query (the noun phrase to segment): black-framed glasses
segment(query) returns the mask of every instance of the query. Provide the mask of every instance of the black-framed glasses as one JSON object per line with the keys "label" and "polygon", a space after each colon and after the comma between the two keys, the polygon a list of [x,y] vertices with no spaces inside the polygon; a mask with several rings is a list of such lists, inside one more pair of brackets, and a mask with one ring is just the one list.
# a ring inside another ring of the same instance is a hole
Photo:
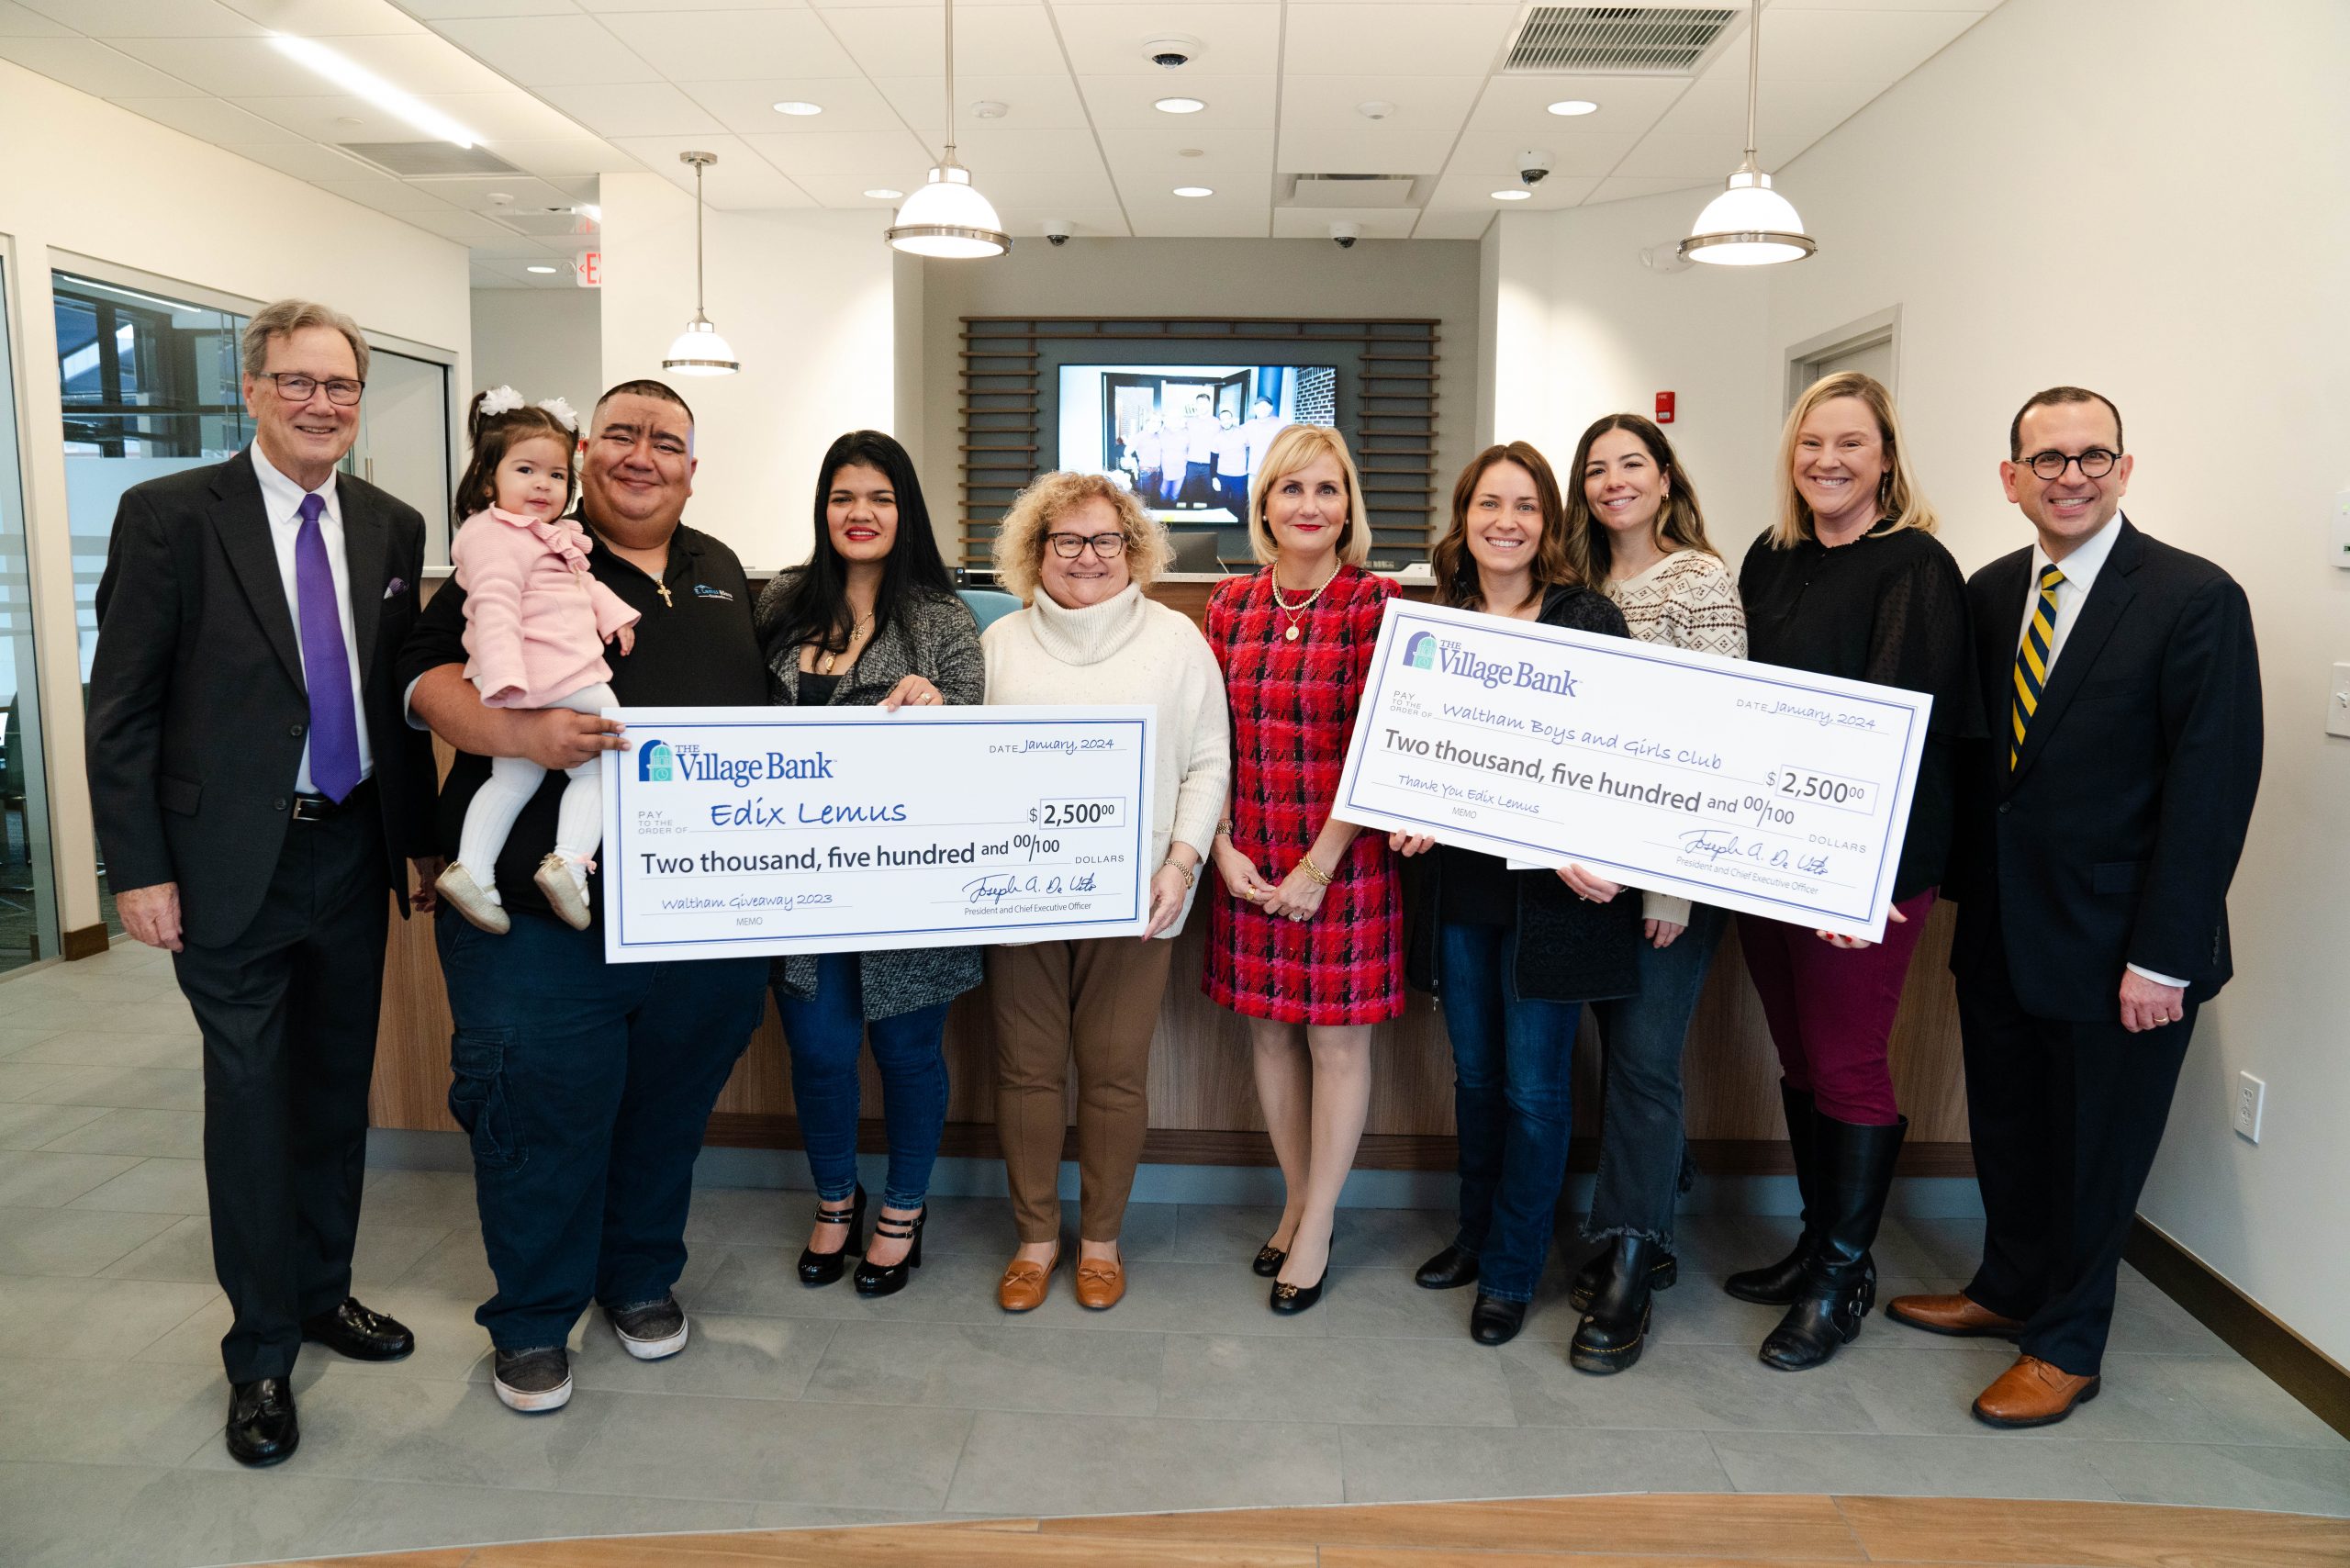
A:
{"label": "black-framed glasses", "polygon": [[1064,559],[1075,559],[1090,545],[1099,560],[1108,561],[1120,559],[1125,552],[1127,542],[1125,534],[1121,532],[1087,536],[1068,532],[1055,532],[1047,535],[1047,541],[1058,556]]}
{"label": "black-framed glasses", "polygon": [[2070,455],[2051,450],[2038,453],[2026,460],[2026,465],[2042,481],[2054,482],[2061,480],[2068,467],[2076,465],[2083,478],[2092,480],[2103,477],[2111,472],[2119,459],[2120,454],[2102,448],[2093,447],[2076,455]]}
{"label": "black-framed glasses", "polygon": [[360,403],[364,385],[363,380],[338,378],[323,380],[304,374],[263,372],[255,378],[270,380],[282,398],[294,403],[307,403],[319,387],[324,386],[329,402],[337,406],[349,407]]}

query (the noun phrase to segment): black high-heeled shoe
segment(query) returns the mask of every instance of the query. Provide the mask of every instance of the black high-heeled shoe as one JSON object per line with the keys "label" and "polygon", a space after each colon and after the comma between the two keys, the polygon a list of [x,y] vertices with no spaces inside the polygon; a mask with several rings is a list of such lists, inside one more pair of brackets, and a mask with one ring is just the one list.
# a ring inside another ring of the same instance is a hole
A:
{"label": "black high-heeled shoe", "polygon": [[821,1202],[816,1214],[817,1224],[840,1224],[848,1226],[848,1235],[842,1249],[828,1253],[803,1248],[797,1263],[797,1274],[803,1286],[821,1286],[835,1282],[843,1276],[846,1256],[863,1252],[859,1241],[867,1204],[867,1194],[860,1185],[856,1187],[849,1208],[826,1208]]}
{"label": "black high-heeled shoe", "polygon": [[906,1257],[896,1264],[878,1265],[861,1258],[854,1272],[854,1286],[858,1294],[874,1298],[893,1294],[903,1289],[909,1282],[911,1271],[922,1263],[922,1234],[927,1214],[926,1206],[909,1220],[881,1215],[874,1223],[874,1239],[911,1239],[912,1245]]}
{"label": "black high-heeled shoe", "polygon": [[1270,1291],[1269,1304],[1270,1310],[1277,1315],[1292,1316],[1304,1312],[1317,1304],[1322,1297],[1330,1271],[1330,1260],[1326,1256],[1325,1267],[1321,1276],[1312,1285],[1297,1285],[1276,1281]]}
{"label": "black high-heeled shoe", "polygon": [[1277,1276],[1288,1255],[1287,1249],[1277,1248],[1270,1241],[1259,1249],[1252,1262],[1252,1271],[1259,1277],[1271,1278]]}

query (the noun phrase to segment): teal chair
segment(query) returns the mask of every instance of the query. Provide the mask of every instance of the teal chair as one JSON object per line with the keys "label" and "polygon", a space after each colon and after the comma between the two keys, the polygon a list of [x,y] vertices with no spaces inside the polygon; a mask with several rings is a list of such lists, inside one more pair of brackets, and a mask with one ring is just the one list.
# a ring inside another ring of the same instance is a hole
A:
{"label": "teal chair", "polygon": [[974,614],[982,633],[996,621],[1022,608],[1022,601],[1013,595],[995,589],[980,588],[961,588],[957,591]]}

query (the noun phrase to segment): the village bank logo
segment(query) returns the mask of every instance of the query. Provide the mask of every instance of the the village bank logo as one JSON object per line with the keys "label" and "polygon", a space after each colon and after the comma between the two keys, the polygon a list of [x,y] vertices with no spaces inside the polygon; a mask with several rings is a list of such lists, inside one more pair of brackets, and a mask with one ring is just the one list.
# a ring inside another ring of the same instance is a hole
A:
{"label": "the village bank logo", "polygon": [[704,783],[726,783],[744,789],[757,781],[832,779],[834,776],[834,760],[822,749],[800,756],[774,750],[744,756],[728,756],[711,746],[649,739],[639,744],[639,780],[645,783],[687,780]]}
{"label": "the village bank logo", "polygon": [[639,746],[639,778],[641,782],[670,781],[676,778],[675,756],[672,747],[666,743],[656,739],[641,743]]}
{"label": "the village bank logo", "polygon": [[1408,667],[1437,670],[1448,677],[1475,683],[1489,691],[1505,686],[1540,691],[1565,698],[1579,697],[1579,677],[1565,665],[1539,665],[1530,660],[1509,661],[1488,658],[1453,639],[1439,640],[1422,631],[1406,642],[1405,661]]}
{"label": "the village bank logo", "polygon": [[1437,654],[1436,640],[1431,633],[1422,631],[1414,633],[1407,643],[1404,662],[1407,667],[1424,670],[1435,668]]}

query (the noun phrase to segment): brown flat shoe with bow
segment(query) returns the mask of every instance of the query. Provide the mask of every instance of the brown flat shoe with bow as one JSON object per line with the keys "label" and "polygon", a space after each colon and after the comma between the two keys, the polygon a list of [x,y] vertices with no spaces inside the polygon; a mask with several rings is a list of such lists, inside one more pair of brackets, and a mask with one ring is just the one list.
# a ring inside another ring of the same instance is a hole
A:
{"label": "brown flat shoe with bow", "polygon": [[1024,1313],[1039,1307],[1046,1299],[1049,1276],[1058,1264],[1058,1252],[1057,1248],[1053,1257],[1042,1264],[1016,1257],[1006,1268],[999,1282],[998,1294],[999,1305],[1008,1313]]}
{"label": "brown flat shoe with bow", "polygon": [[2076,1376],[2037,1358],[2024,1354],[1973,1402],[1973,1415],[1986,1424],[2003,1428],[2024,1428],[2049,1425],[2066,1419],[2076,1405],[2097,1397],[2101,1386],[2098,1375]]}
{"label": "brown flat shoe with bow", "polygon": [[2020,1321],[1994,1313],[1962,1294],[1938,1295],[1918,1294],[1898,1296],[1886,1304],[1886,1316],[1909,1327],[1946,1336],[2014,1338],[2025,1326]]}
{"label": "brown flat shoe with bow", "polygon": [[1080,1306],[1092,1310],[1106,1310],[1117,1305],[1125,1294],[1125,1282],[1122,1258],[1106,1259],[1080,1259],[1075,1276],[1075,1295]]}

